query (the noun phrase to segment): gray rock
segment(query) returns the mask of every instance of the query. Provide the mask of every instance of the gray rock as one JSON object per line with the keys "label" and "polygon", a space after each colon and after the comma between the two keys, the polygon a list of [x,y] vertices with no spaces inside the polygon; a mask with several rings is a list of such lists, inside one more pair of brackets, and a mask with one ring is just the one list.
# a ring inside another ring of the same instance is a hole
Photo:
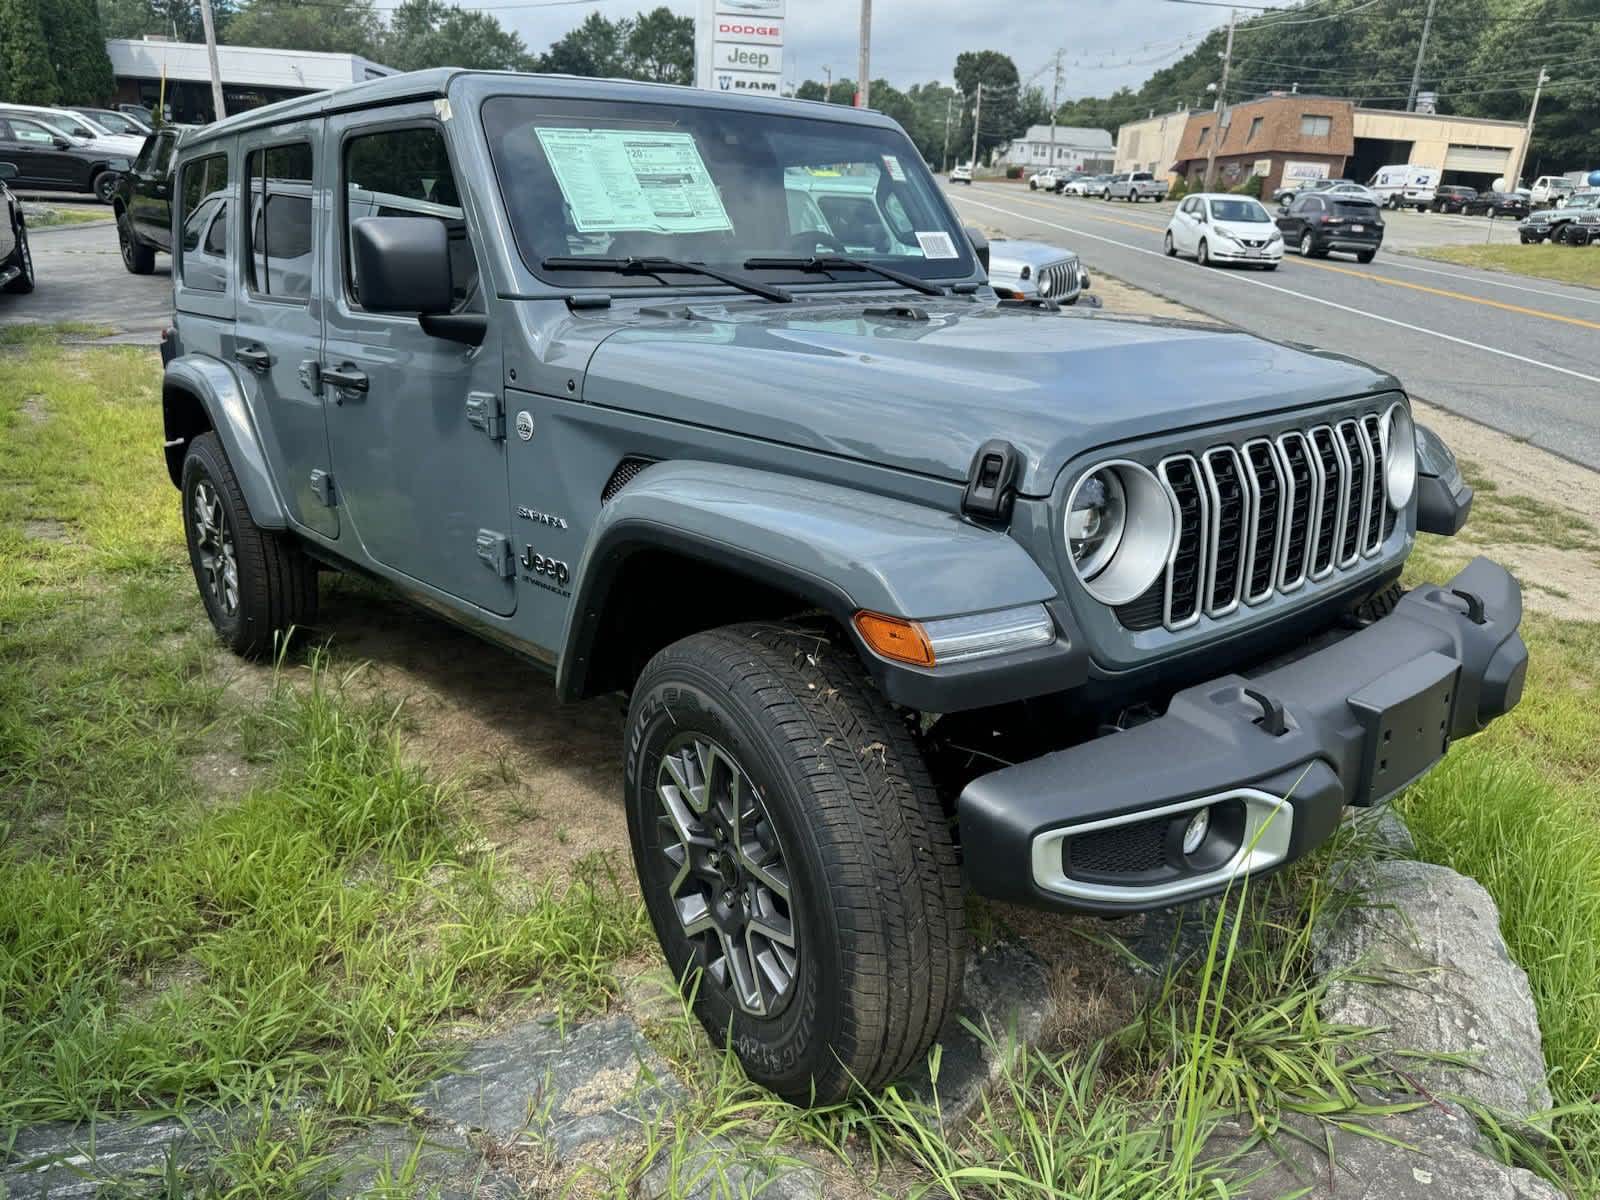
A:
{"label": "gray rock", "polygon": [[[1280,1134],[1273,1147],[1258,1145],[1239,1155],[1232,1164],[1237,1180],[1230,1185],[1229,1195],[1244,1200],[1277,1200],[1289,1196],[1314,1200],[1563,1200],[1561,1193],[1528,1171],[1503,1165],[1476,1151],[1450,1123],[1464,1119],[1428,1109],[1385,1119],[1375,1127],[1386,1137],[1405,1142],[1405,1147],[1335,1126],[1322,1126],[1305,1117],[1293,1122],[1300,1136]],[[1213,1153],[1234,1153],[1246,1144],[1244,1137],[1224,1131],[1212,1139],[1207,1148]],[[1326,1151],[1328,1131],[1332,1140],[1332,1156]]]}
{"label": "gray rock", "polygon": [[1415,842],[1403,819],[1391,804],[1386,803],[1373,808],[1348,810],[1353,814],[1350,819],[1356,828],[1360,847],[1373,850],[1379,858],[1410,858],[1416,854]]}
{"label": "gray rock", "polygon": [[492,1038],[475,1043],[453,1072],[432,1084],[417,1102],[426,1117],[462,1132],[478,1132],[503,1147],[537,1143],[547,1146],[559,1160],[569,1158],[588,1144],[632,1136],[647,1122],[661,1117],[683,1094],[679,1084],[630,1019],[618,1016],[562,1031],[549,1021],[530,1022]]}
{"label": "gray rock", "polygon": [[380,1186],[386,1190],[404,1183],[410,1195],[445,1200],[516,1200],[523,1190],[514,1176],[489,1164],[482,1155],[453,1133],[443,1138],[407,1126],[384,1126],[341,1148],[337,1155],[336,1180],[329,1192],[334,1197],[364,1197]]}
{"label": "gray rock", "polygon": [[[1202,963],[1208,953],[1213,932],[1223,908],[1221,899],[1213,898],[1145,913],[1139,931],[1126,942],[1127,949],[1147,973],[1160,980],[1185,962],[1192,959]],[[1221,916],[1223,926],[1219,943],[1219,955],[1225,952],[1233,921],[1238,917],[1238,904],[1229,903],[1226,914]]]}
{"label": "gray rock", "polygon": [[[1036,956],[1019,944],[998,940],[967,959],[961,1005],[942,1030],[938,1045],[940,1064],[936,1082],[926,1062],[912,1068],[896,1085],[903,1094],[932,1103],[936,1097],[942,1118],[948,1122],[965,1117],[975,1108],[984,1090],[1002,1074],[1009,1050],[1036,1042],[1050,1014],[1051,996],[1048,971]],[[973,1028],[987,1035],[978,1037]]]}
{"label": "gray rock", "polygon": [[1408,861],[1379,861],[1360,872],[1366,901],[1345,913],[1318,952],[1317,968],[1324,973],[1347,969],[1384,979],[1376,983],[1337,978],[1329,987],[1321,1015],[1332,1023],[1377,1028],[1371,1039],[1374,1049],[1468,1056],[1472,1065],[1464,1068],[1418,1057],[1406,1060],[1405,1068],[1430,1094],[1454,1094],[1477,1101],[1508,1116],[1525,1120],[1551,1107],[1540,1035],[1527,976],[1511,959],[1499,931],[1496,906],[1480,885],[1443,867]]}
{"label": "gray rock", "polygon": [[170,1162],[185,1169],[206,1158],[227,1121],[217,1114],[200,1114],[182,1119],[141,1120],[137,1118],[88,1123],[54,1122],[20,1129],[5,1152],[6,1140],[0,1137],[0,1198],[19,1200],[48,1197],[57,1200],[96,1196],[113,1185],[135,1192],[155,1188]]}
{"label": "gray rock", "polygon": [[671,1197],[675,1200],[741,1200],[746,1197],[759,1197],[763,1200],[822,1200],[825,1182],[822,1172],[802,1159],[745,1146],[730,1137],[699,1138],[675,1154],[671,1145],[664,1147],[641,1178],[638,1191],[642,1200]]}

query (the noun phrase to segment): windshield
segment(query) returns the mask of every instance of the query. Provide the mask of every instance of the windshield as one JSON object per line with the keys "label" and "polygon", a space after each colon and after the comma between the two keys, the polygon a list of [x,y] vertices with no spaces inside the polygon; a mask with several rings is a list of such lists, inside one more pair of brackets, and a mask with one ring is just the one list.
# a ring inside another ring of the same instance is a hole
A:
{"label": "windshield", "polygon": [[1262,205],[1254,199],[1225,199],[1213,200],[1209,202],[1211,217],[1215,221],[1252,223],[1269,223],[1272,219]]}
{"label": "windshield", "polygon": [[92,114],[95,123],[112,134],[142,136],[147,132],[144,128],[122,114],[105,111],[98,111]]}
{"label": "windshield", "polygon": [[[923,278],[961,278],[975,270],[969,244],[914,147],[900,131],[846,122],[750,111],[609,101],[500,97],[484,102],[483,124],[518,249],[531,271],[563,286],[660,287],[663,279],[598,264],[594,272],[545,272],[540,265],[548,258],[670,258],[742,273],[749,258],[842,254]],[[757,271],[765,282],[817,282],[817,276],[791,269],[762,267]]]}
{"label": "windshield", "polygon": [[1333,203],[1333,211],[1340,217],[1358,220],[1369,220],[1376,221],[1378,217],[1377,207],[1371,203],[1366,201],[1350,199],[1339,199]]}

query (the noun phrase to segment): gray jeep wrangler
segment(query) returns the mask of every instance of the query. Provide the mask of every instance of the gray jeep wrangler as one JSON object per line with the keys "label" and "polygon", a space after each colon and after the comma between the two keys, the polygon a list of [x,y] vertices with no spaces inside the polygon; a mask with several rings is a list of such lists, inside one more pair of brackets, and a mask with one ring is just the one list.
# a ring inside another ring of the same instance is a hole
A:
{"label": "gray jeep wrangler", "polygon": [[1417,531],[1455,532],[1472,498],[1442,443],[1415,425],[1397,380],[1360,362],[1205,327],[1059,314],[1041,300],[1001,302],[986,282],[982,240],[964,231],[905,133],[881,114],[760,97],[577,79],[435,70],[273,104],[194,132],[179,149],[174,220],[175,323],[163,341],[166,452],[202,600],[222,640],[241,654],[267,654],[290,628],[314,623],[319,569],[355,570],[548,670],[563,701],[612,692],[628,696],[623,803],[644,900],[665,953],[714,1038],[731,1043],[752,1077],[787,1098],[824,1101],[893,1079],[922,1056],[957,1002],[964,970],[963,888],[1010,902],[1109,915],[1175,905],[1290,863],[1329,837],[1347,807],[1381,803],[1518,701],[1525,672],[1518,584],[1482,558],[1450,582],[1401,593],[1397,581]]}

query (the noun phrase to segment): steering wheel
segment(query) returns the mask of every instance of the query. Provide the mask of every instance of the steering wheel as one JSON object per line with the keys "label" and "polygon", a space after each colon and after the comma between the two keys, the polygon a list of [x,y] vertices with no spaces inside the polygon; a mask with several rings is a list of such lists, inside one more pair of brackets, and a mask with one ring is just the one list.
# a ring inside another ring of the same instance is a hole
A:
{"label": "steering wheel", "polygon": [[790,243],[792,248],[809,256],[814,254],[818,244],[826,246],[830,251],[840,254],[848,253],[845,243],[834,235],[824,230],[816,229],[803,231],[792,235]]}

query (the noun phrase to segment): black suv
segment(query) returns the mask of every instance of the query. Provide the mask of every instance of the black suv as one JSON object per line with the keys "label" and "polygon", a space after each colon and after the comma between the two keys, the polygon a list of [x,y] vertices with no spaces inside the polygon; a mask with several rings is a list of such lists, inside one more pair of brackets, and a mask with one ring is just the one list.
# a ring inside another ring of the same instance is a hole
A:
{"label": "black suv", "polygon": [[1297,248],[1303,257],[1324,257],[1333,250],[1353,253],[1363,263],[1372,261],[1383,240],[1384,222],[1378,206],[1371,201],[1350,196],[1331,195],[1320,192],[1308,192],[1297,197],[1288,205],[1279,208],[1276,221],[1286,244]]}
{"label": "black suv", "polygon": [[1461,211],[1468,215],[1487,215],[1491,217],[1513,216],[1521,218],[1529,214],[1529,203],[1528,198],[1517,193],[1490,191],[1477,194],[1462,205]]}
{"label": "black suv", "polygon": [[31,116],[12,111],[0,110],[0,161],[12,162],[18,170],[12,184],[20,188],[67,192],[91,192],[102,202],[108,202],[116,186],[118,174],[129,167],[128,159],[76,144],[66,135]]}
{"label": "black suv", "polygon": [[172,216],[172,169],[175,150],[185,126],[166,126],[148,136],[131,169],[123,174],[112,200],[122,257],[127,270],[136,274],[148,274],[153,271],[156,252],[170,252]]}
{"label": "black suv", "polygon": [[1436,188],[1435,199],[1432,206],[1434,211],[1444,213],[1464,211],[1464,207],[1478,196],[1477,190],[1471,187],[1460,185],[1441,185]]}

